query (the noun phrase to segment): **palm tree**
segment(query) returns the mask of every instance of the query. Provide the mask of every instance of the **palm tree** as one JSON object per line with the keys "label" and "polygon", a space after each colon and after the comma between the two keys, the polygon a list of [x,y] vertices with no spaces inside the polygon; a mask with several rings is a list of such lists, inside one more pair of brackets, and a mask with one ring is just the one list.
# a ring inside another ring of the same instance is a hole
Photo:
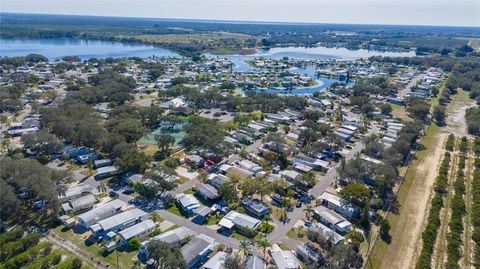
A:
{"label": "palm tree", "polygon": [[239,249],[243,254],[245,259],[247,257],[251,250],[251,248],[247,241],[243,240],[239,243],[241,243],[239,247]]}
{"label": "palm tree", "polygon": [[265,261],[266,259],[266,249],[272,246],[270,242],[265,238],[261,239],[258,243],[257,247],[263,249],[263,254]]}
{"label": "palm tree", "polygon": [[107,191],[107,189],[106,184],[102,182],[97,188],[99,192],[103,193]]}
{"label": "palm tree", "polygon": [[312,206],[311,205],[307,205],[305,209],[303,211],[305,212],[307,220],[310,220],[311,216],[311,215],[314,211]]}

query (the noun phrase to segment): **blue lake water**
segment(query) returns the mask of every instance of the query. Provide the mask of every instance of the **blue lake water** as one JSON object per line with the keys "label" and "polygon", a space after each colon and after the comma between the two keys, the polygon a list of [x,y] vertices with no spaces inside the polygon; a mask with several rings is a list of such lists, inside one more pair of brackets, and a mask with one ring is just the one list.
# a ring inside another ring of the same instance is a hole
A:
{"label": "blue lake water", "polygon": [[147,45],[126,43],[110,41],[86,40],[49,39],[24,40],[0,39],[0,56],[24,56],[28,54],[33,53],[44,55],[52,61],[67,56],[78,56],[84,60],[91,58],[107,58],[138,57],[145,58],[154,55],[158,57],[179,57],[178,54],[172,51]]}
{"label": "blue lake water", "polygon": [[[144,58],[153,56],[160,57],[180,57],[180,55],[170,50],[147,45],[126,43],[111,41],[87,40],[47,39],[23,40],[0,39],[0,56],[24,56],[31,53],[35,53],[44,55],[52,61],[67,56],[78,56],[84,60],[91,58],[104,58],[139,57]],[[324,60],[328,59],[351,60],[373,56],[401,56],[410,57],[415,56],[415,52],[388,52],[361,50],[351,50],[343,48],[335,48],[317,47],[313,48],[295,47],[282,47],[266,50],[258,50],[257,53],[250,55],[220,55],[204,54],[208,57],[213,58],[223,58],[228,59],[234,63],[233,71],[240,72],[252,72],[256,70],[244,61],[261,57],[275,59],[281,59],[285,57],[306,60]],[[308,94],[325,89],[335,82],[345,82],[334,78],[316,77],[316,71],[314,67],[308,67],[303,69],[293,68],[294,73],[306,74],[317,81],[317,85],[285,91],[271,88],[267,89],[257,89],[257,91],[300,94]]]}

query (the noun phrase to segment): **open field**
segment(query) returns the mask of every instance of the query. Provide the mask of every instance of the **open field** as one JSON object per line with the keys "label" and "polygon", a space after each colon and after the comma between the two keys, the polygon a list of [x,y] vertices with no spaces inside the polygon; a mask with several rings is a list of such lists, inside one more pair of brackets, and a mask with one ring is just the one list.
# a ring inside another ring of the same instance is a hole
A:
{"label": "open field", "polygon": [[411,267],[413,258],[419,250],[420,246],[421,232],[428,207],[429,195],[425,195],[431,192],[435,179],[440,161],[444,153],[442,146],[446,138],[446,134],[437,125],[432,125],[428,127],[425,135],[421,141],[423,148],[417,152],[416,157],[407,171],[405,177],[404,183],[401,185],[397,195],[399,212],[388,214],[387,218],[391,224],[391,231],[390,229],[391,240],[390,244],[382,240],[377,240],[374,246],[369,259],[366,263],[366,268],[407,268]]}

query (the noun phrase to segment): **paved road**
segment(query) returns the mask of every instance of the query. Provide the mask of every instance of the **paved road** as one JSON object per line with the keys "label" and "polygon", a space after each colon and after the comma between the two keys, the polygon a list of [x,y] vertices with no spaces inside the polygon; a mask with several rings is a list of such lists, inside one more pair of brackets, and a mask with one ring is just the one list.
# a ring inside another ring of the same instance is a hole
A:
{"label": "paved road", "polygon": [[220,234],[215,230],[206,227],[201,225],[196,224],[187,219],[183,218],[165,210],[156,210],[157,213],[163,218],[179,226],[186,227],[198,233],[202,233],[215,239],[219,243],[235,249],[238,249],[240,245],[240,241],[232,237],[227,237]]}
{"label": "paved road", "polygon": [[[301,208],[296,208],[288,214],[289,221],[284,224],[282,223],[278,225],[272,233],[267,236],[268,240],[273,243],[280,241],[285,241],[286,237],[286,233],[292,229],[295,224],[304,216],[304,211],[303,211],[306,206],[304,203]],[[341,163],[337,163],[334,167],[329,170],[324,176],[319,176],[316,178],[320,181],[308,192],[316,198],[321,195],[336,178],[338,176],[337,169]],[[361,143],[357,143],[345,157],[345,161],[351,159],[358,153],[363,150],[365,144]],[[376,128],[371,128],[366,136],[376,132]]]}
{"label": "paved road", "polygon": [[398,96],[401,98],[405,98],[411,91],[411,90],[417,83],[418,82],[424,78],[425,74],[426,73],[420,73],[420,74],[416,76],[402,89],[398,92]]}

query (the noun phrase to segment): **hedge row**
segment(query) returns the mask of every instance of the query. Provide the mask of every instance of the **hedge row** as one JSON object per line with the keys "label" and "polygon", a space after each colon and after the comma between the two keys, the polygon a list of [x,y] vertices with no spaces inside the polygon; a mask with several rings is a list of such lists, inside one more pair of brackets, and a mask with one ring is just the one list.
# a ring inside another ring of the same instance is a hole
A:
{"label": "hedge row", "polygon": [[[464,176],[465,162],[465,156],[460,156],[457,173],[456,179],[454,183],[454,195],[452,199],[451,210],[451,218],[449,226],[450,231],[447,237],[447,264],[446,268],[452,269],[456,268],[460,268],[459,263],[458,263],[461,257],[462,235],[464,230],[463,221],[463,217],[466,212],[466,207],[464,199],[465,189],[465,180]],[[467,142],[467,149],[468,147],[468,140]]]}
{"label": "hedge row", "polygon": [[450,164],[451,157],[449,152],[446,152],[440,168],[439,174],[436,179],[435,194],[432,200],[432,204],[429,213],[428,222],[425,230],[422,235],[423,245],[419,259],[416,265],[416,269],[427,269],[431,268],[431,263],[433,251],[437,235],[437,233],[441,223],[440,216],[440,212],[444,205],[443,200],[443,196],[446,192],[448,183],[448,175]]}
{"label": "hedge row", "polygon": [[23,252],[29,248],[33,246],[37,245],[40,239],[40,235],[36,233],[34,233],[26,236],[17,241],[12,241],[2,245],[0,245],[0,262],[2,262],[12,257],[13,257],[19,253]]}
{"label": "hedge row", "polygon": [[[473,180],[472,185],[473,196],[472,217],[473,232],[472,237],[476,245],[476,250],[474,255],[475,257],[474,261],[479,268],[480,266],[480,201],[480,143],[478,143],[479,147],[476,160],[475,161],[475,168]],[[480,142],[480,139],[477,140]]]}
{"label": "hedge row", "polygon": [[449,151],[453,151],[454,150],[455,142],[455,136],[452,134],[451,133],[448,137],[446,144],[445,149]]}

